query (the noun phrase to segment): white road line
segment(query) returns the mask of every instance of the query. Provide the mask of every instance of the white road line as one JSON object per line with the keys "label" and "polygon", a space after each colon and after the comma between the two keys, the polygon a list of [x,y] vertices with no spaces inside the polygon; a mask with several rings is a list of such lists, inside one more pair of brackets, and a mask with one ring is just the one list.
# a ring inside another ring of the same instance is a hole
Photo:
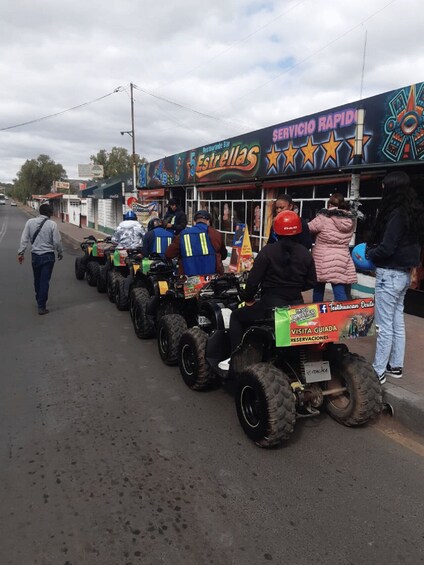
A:
{"label": "white road line", "polygon": [[0,244],[7,231],[8,220],[8,217],[6,216],[2,225],[0,229]]}

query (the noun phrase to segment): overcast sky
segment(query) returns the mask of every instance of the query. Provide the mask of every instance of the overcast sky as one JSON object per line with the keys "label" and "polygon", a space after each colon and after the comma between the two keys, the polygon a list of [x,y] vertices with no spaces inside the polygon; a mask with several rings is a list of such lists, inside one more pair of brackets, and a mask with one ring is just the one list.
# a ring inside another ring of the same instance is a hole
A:
{"label": "overcast sky", "polygon": [[[151,160],[353,101],[363,98],[424,80],[424,0],[230,0],[163,2],[148,0],[71,0],[9,0],[2,3],[0,45],[0,181],[11,182],[26,160],[45,154],[64,166],[69,178],[78,178],[77,165],[88,163],[91,155],[114,146],[126,147],[131,153],[131,138],[119,132],[131,129],[129,84],[134,82],[136,152]],[[10,129],[4,129],[104,97],[100,100],[48,119]],[[366,43],[363,83],[362,74],[365,37]]]}

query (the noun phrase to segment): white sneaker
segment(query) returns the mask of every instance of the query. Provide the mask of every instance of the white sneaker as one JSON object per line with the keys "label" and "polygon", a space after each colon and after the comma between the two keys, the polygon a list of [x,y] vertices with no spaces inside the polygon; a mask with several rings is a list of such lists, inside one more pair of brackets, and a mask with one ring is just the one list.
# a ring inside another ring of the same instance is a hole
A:
{"label": "white sneaker", "polygon": [[218,363],[218,367],[222,370],[229,371],[230,366],[230,362],[231,358],[230,356],[229,358],[222,361]]}

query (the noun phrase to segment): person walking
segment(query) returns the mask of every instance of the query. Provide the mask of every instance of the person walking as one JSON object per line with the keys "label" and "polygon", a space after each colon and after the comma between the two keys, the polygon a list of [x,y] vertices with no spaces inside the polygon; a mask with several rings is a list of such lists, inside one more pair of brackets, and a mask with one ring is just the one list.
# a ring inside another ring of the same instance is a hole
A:
{"label": "person walking", "polygon": [[[242,297],[246,306],[232,311],[230,319],[229,334],[232,355],[241,342],[245,328],[257,320],[263,318],[268,310],[275,307],[303,304],[302,292],[313,288],[317,281],[314,261],[310,252],[301,242],[302,225],[299,217],[294,211],[286,210],[277,215],[274,222],[274,229],[279,241],[271,245],[266,245],[256,256],[252,269],[249,273],[245,288]],[[222,361],[218,365],[221,370],[229,370],[231,357]],[[259,289],[261,293],[261,299],[256,302],[255,298]]]}
{"label": "person walking", "polygon": [[39,315],[49,314],[49,310],[46,308],[48,297],[50,281],[55,261],[55,250],[59,261],[63,258],[63,251],[60,234],[56,223],[49,218],[53,215],[53,208],[48,204],[42,204],[39,209],[40,217],[29,219],[26,223],[22,233],[18,253],[18,260],[21,265],[24,260],[24,255],[29,243],[31,243],[32,266],[34,278],[34,286]]}
{"label": "person walking", "polygon": [[366,249],[366,257],[376,265],[375,300],[375,318],[377,334],[376,349],[373,365],[381,384],[385,384],[386,376],[402,378],[405,350],[404,299],[410,284],[411,269],[419,265],[421,246],[424,242],[424,208],[411,185],[410,178],[405,172],[396,171],[386,175],[382,181],[383,193],[374,228]]}
{"label": "person walking", "polygon": [[344,301],[348,299],[348,294],[347,290],[351,284],[357,281],[356,270],[349,251],[349,244],[355,229],[355,217],[349,210],[349,206],[341,193],[334,193],[328,201],[328,207],[320,210],[315,218],[308,224],[311,234],[316,236],[315,244],[312,251],[315,262],[318,283],[313,290],[313,302],[323,302],[326,283],[331,283],[335,301]]}
{"label": "person walking", "polygon": [[194,223],[193,227],[187,228],[180,232],[168,247],[165,253],[166,258],[170,259],[179,257],[179,274],[184,274],[190,276],[196,275],[219,274],[224,274],[224,268],[222,262],[227,256],[227,250],[221,233],[210,225],[211,221],[211,214],[206,210],[198,210],[194,216]]}

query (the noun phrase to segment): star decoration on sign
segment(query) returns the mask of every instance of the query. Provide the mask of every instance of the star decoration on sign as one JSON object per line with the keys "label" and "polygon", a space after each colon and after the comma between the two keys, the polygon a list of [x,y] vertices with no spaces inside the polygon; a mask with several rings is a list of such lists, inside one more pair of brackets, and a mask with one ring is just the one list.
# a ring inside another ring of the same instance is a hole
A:
{"label": "star decoration on sign", "polygon": [[274,144],[269,152],[267,153],[266,154],[268,161],[267,174],[273,167],[275,170],[275,172],[278,172],[278,160],[281,153],[281,151],[278,151],[275,144]]}
{"label": "star decoration on sign", "polygon": [[298,150],[298,148],[294,148],[291,140],[287,149],[282,152],[284,153],[286,160],[285,164],[285,168],[286,170],[290,164],[294,170],[295,167],[294,158]]}
{"label": "star decoration on sign", "polygon": [[300,147],[301,150],[304,156],[304,161],[303,166],[305,166],[309,161],[314,168],[314,155],[319,146],[318,145],[314,145],[312,141],[312,137],[308,137],[308,140],[306,145]]}
{"label": "star decoration on sign", "polygon": [[[347,143],[349,144],[351,148],[351,152],[349,157],[349,161],[354,159],[355,142],[355,138],[354,136],[346,139]],[[363,137],[362,154],[362,158],[364,154],[364,150],[366,143],[368,143],[372,137],[373,136],[369,135],[364,134]]]}
{"label": "star decoration on sign", "polygon": [[337,163],[337,150],[341,143],[342,142],[335,139],[334,131],[331,131],[330,136],[327,142],[321,144],[325,151],[324,165],[328,162],[329,158],[333,160],[336,165]]}

